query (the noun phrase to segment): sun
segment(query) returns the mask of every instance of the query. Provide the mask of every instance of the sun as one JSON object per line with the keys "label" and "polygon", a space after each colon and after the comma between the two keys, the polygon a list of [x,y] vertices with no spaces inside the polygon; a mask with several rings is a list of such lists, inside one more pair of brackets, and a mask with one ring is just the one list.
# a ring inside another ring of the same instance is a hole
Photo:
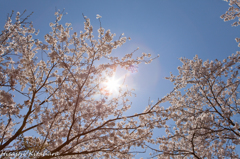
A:
{"label": "sun", "polygon": [[106,94],[110,95],[114,93],[117,93],[119,88],[120,88],[120,84],[119,83],[120,79],[115,79],[115,76],[111,76],[113,77],[108,77],[104,83],[102,84],[104,84],[104,88],[103,90]]}
{"label": "sun", "polygon": [[112,94],[113,91],[117,91],[120,86],[119,81],[120,80],[116,80],[114,76],[112,77],[107,79],[106,84],[106,89],[110,91]]}

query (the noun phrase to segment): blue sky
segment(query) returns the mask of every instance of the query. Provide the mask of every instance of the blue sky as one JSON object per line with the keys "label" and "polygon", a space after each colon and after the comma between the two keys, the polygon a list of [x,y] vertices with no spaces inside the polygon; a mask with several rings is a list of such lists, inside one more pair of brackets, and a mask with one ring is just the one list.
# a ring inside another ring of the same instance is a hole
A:
{"label": "blue sky", "polygon": [[[2,0],[0,8],[1,15],[0,22],[0,28],[2,29],[8,13],[11,13],[12,10],[22,12],[26,9],[26,15],[33,11],[34,13],[29,20],[32,21],[35,28],[40,30],[39,38],[42,39],[44,35],[50,31],[49,23],[55,20],[54,12],[56,8],[61,10],[64,8],[68,14],[64,16],[62,22],[71,22],[74,30],[78,32],[83,29],[83,18],[82,13],[91,19],[91,22],[94,28],[95,34],[99,26],[99,22],[96,18],[96,14],[100,14],[102,17],[101,21],[104,28],[109,29],[118,36],[123,33],[132,39],[120,48],[114,51],[123,55],[132,51],[139,47],[137,54],[141,54],[143,52],[150,53],[154,56],[161,55],[149,65],[142,64],[139,66],[138,73],[132,74],[129,80],[132,81],[132,87],[136,89],[137,96],[136,101],[141,100],[141,104],[147,103],[149,97],[155,101],[165,95],[172,90],[172,83],[163,78],[169,76],[170,72],[177,74],[177,66],[182,65],[178,58],[183,57],[192,59],[196,54],[204,60],[208,59],[212,60],[217,59],[221,60],[238,50],[237,44],[234,39],[239,36],[238,27],[231,27],[231,22],[224,22],[220,17],[228,8],[228,4],[222,0],[200,1],[196,1],[186,0],[182,1],[172,0],[153,0],[149,1],[143,0],[133,0],[129,1],[125,0],[118,1],[112,0],[90,0],[86,1],[80,0],[56,0],[46,1],[48,0],[36,1],[25,0],[18,1],[10,0],[6,1]],[[144,104],[139,107],[144,107]]]}
{"label": "blue sky", "polygon": [[148,103],[149,96],[154,101],[164,96],[173,89],[172,83],[163,78],[169,76],[171,72],[178,75],[177,67],[181,65],[179,58],[184,57],[192,59],[196,54],[204,60],[212,60],[217,59],[221,60],[225,58],[239,50],[235,38],[240,36],[239,28],[230,26],[232,22],[225,22],[219,17],[229,8],[228,4],[222,0],[213,0],[209,1],[205,0],[139,0],[59,0],[6,0],[0,0],[0,27],[2,30],[8,13],[11,13],[12,10],[22,12],[26,9],[28,15],[33,11],[34,13],[29,20],[32,21],[35,28],[40,30],[39,38],[43,38],[44,35],[50,31],[49,23],[55,21],[54,13],[56,8],[61,10],[64,8],[68,14],[64,16],[62,21],[72,23],[74,30],[78,32],[83,29],[83,18],[82,13],[90,18],[95,32],[99,26],[99,22],[96,18],[96,14],[100,14],[102,17],[101,21],[102,25],[105,29],[109,29],[118,36],[123,33],[132,39],[120,48],[114,51],[114,53],[124,54],[129,53],[139,47],[138,53],[139,55],[143,52],[150,53],[154,56],[161,55],[149,65],[141,64],[138,69],[138,73],[131,74],[128,78],[128,85],[136,90],[137,97],[132,99],[133,104],[129,113],[133,113],[142,111]]}

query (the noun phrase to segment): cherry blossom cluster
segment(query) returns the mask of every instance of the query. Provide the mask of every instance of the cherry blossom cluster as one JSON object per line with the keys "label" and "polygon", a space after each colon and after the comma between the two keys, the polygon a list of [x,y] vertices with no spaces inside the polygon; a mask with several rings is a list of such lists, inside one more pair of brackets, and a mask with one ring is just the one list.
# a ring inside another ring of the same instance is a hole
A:
{"label": "cherry blossom cluster", "polygon": [[[240,119],[239,121],[240,109],[239,89],[240,81],[239,73],[240,65],[240,52],[238,51],[222,61],[217,60],[211,61],[208,60],[204,61],[196,55],[192,60],[184,58],[180,59],[183,65],[178,67],[179,75],[176,76],[172,74],[167,79],[174,83],[174,90],[162,101],[158,102],[152,107],[155,112],[156,118],[159,117],[159,123],[154,126],[157,127],[161,130],[165,130],[166,135],[157,138],[149,141],[150,143],[159,145],[159,149],[149,146],[147,146],[155,152],[151,155],[161,158],[209,158],[232,158],[236,159],[239,158],[239,152],[237,152],[237,148],[240,144]],[[231,6],[227,12],[220,17],[226,21],[240,17],[239,10],[239,0],[230,0],[229,5]],[[166,108],[158,106],[163,102],[169,102],[170,106]],[[239,22],[236,22],[232,25],[236,26],[240,24]],[[240,41],[237,37],[236,41],[239,43]]]}
{"label": "cherry blossom cluster", "polygon": [[[229,7],[228,11],[225,11],[227,12],[219,17],[225,20],[224,21],[236,20],[235,19],[237,18],[238,20],[232,23],[232,26],[236,26],[240,25],[240,1],[238,0],[225,0],[223,1],[229,2],[230,7]],[[235,39],[238,44],[239,48],[240,46],[240,39],[238,38]]]}
{"label": "cherry blossom cluster", "polygon": [[[81,157],[90,158],[104,157],[109,158],[130,158],[133,156],[131,152],[132,147],[143,146],[144,142],[152,136],[152,132],[147,126],[147,120],[136,120],[140,117],[142,118],[150,112],[146,113],[137,114],[130,116],[124,116],[124,112],[128,110],[131,106],[128,97],[132,95],[132,91],[125,88],[120,88],[116,96],[111,96],[104,94],[101,90],[101,83],[107,79],[107,77],[111,77],[118,67],[128,69],[143,62],[148,63],[152,61],[150,54],[144,54],[135,59],[131,57],[136,51],[126,54],[122,58],[112,55],[112,50],[121,46],[126,42],[127,38],[122,35],[118,38],[110,30],[106,30],[100,26],[98,30],[98,36],[95,40],[93,33],[94,29],[90,22],[90,19],[84,16],[84,30],[79,33],[73,31],[70,22],[64,25],[60,23],[63,13],[59,11],[55,12],[56,22],[49,24],[52,31],[44,36],[44,42],[34,37],[39,33],[33,27],[32,23],[27,22],[28,16],[23,19],[23,14],[17,12],[15,20],[13,20],[13,12],[9,17],[0,36],[0,111],[1,115],[0,120],[0,151],[17,152],[22,152],[30,150],[55,154],[63,158]],[[29,132],[33,132],[34,136],[29,136],[25,134]],[[20,97],[21,101],[15,99],[14,95]],[[97,14],[97,17],[100,21],[101,16]],[[103,59],[108,62],[101,62]],[[50,158],[54,156],[47,156]]]}
{"label": "cherry blossom cluster", "polygon": [[236,146],[240,144],[240,130],[238,117],[240,112],[238,93],[239,87],[239,77],[238,73],[240,60],[240,52],[238,52],[221,61],[216,60],[211,62],[208,60],[204,62],[196,56],[193,60],[185,59],[186,58],[181,59],[183,66],[178,68],[179,72],[178,76],[171,75],[168,79],[173,82],[176,86],[174,91],[168,99],[171,105],[169,108],[165,109],[165,112],[161,112],[159,115],[166,119],[172,119],[176,125],[170,127],[169,123],[164,125],[165,131],[167,136],[163,137],[159,137],[156,141],[160,146],[158,152],[161,152],[160,158],[164,156],[166,157],[171,156],[175,158],[180,158],[184,156],[199,158],[213,158],[214,156],[218,156],[218,158],[239,158],[239,157],[235,150]]}

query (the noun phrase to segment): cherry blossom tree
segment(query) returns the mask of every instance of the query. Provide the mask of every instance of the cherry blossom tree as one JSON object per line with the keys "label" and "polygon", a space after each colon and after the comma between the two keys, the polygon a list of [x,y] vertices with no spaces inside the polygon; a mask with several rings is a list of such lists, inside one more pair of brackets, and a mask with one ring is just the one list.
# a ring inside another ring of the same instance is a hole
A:
{"label": "cherry blossom tree", "polygon": [[219,158],[239,158],[239,157],[235,150],[236,146],[240,144],[240,129],[239,124],[240,104],[240,100],[238,96],[239,88],[239,77],[238,73],[240,60],[240,51],[222,61],[210,61],[208,60],[204,62],[196,56],[193,60],[185,59],[186,58],[181,59],[183,66],[178,68],[179,72],[178,76],[171,75],[168,79],[176,85],[175,89],[167,99],[171,106],[165,109],[163,108],[156,114],[162,117],[162,121],[166,121],[163,127],[165,129],[166,135],[158,138],[152,143],[159,144],[159,150],[151,148],[157,153],[156,155],[160,158],[166,158],[170,157],[175,158],[182,158],[186,157],[197,158],[213,158],[217,156]]}
{"label": "cherry blossom tree", "polygon": [[100,15],[96,15],[100,22],[100,27],[98,30],[98,37],[94,39],[93,28],[88,17],[84,16],[84,30],[79,33],[72,31],[71,23],[66,23],[65,26],[60,23],[63,13],[59,11],[55,12],[56,22],[50,24],[52,31],[44,36],[45,41],[36,38],[38,33],[33,27],[33,24],[27,22],[28,16],[23,19],[24,15],[17,12],[16,16],[12,13],[8,18],[0,37],[0,114],[0,151],[7,153],[22,153],[28,151],[32,151],[38,153],[30,157],[37,158],[95,158],[132,158],[134,153],[132,147],[139,146],[143,146],[145,142],[151,138],[152,134],[150,127],[155,122],[144,120],[145,116],[151,116],[153,110],[148,107],[141,113],[128,116],[124,116],[124,112],[128,110],[131,106],[128,97],[132,95],[132,91],[126,87],[120,86],[117,92],[111,94],[104,85],[108,78],[112,77],[117,68],[131,69],[143,62],[148,63],[152,62],[151,55],[143,54],[135,59],[132,57],[136,50],[120,58],[112,56],[112,50],[116,49],[125,43],[127,38],[122,35],[118,38],[108,30],[104,30],[101,26]]}
{"label": "cherry blossom tree", "polygon": [[[238,51],[222,61],[217,60],[213,61],[204,61],[196,55],[193,60],[182,58],[180,59],[183,64],[181,67],[178,67],[179,75],[176,76],[172,74],[168,79],[175,85],[175,89],[166,99],[170,104],[169,108],[159,107],[160,102],[155,104],[156,115],[161,117],[162,129],[165,129],[166,135],[164,136],[160,136],[151,142],[151,143],[159,145],[159,149],[147,146],[154,151],[153,156],[160,158],[209,158],[207,159],[216,158],[239,158],[239,146],[237,154],[237,145],[240,145],[240,101],[239,96],[240,86],[239,88],[240,80],[239,74],[240,64],[240,52]],[[236,18],[240,18],[240,2],[236,0],[229,0],[230,9],[225,14],[220,17],[225,21],[232,20]],[[233,23],[233,27],[240,24],[239,21]],[[239,44],[240,41],[237,37],[236,40]]]}

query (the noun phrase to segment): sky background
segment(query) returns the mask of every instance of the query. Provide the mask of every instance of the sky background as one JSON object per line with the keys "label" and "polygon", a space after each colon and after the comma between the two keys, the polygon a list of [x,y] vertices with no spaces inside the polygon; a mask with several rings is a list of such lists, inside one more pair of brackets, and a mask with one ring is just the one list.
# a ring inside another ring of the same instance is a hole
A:
{"label": "sky background", "polygon": [[[120,49],[114,50],[114,53],[122,56],[127,53],[130,53],[138,47],[137,55],[141,55],[142,52],[151,53],[153,57],[161,56],[148,65],[142,64],[138,67],[138,72],[130,75],[127,80],[129,87],[134,88],[138,97],[130,99],[133,103],[129,113],[142,112],[147,105],[149,98],[155,102],[170,92],[173,88],[172,83],[164,78],[169,76],[171,72],[176,75],[178,74],[177,67],[181,66],[180,57],[185,57],[191,59],[197,54],[204,61],[208,59],[211,60],[217,59],[222,60],[232,54],[239,50],[235,38],[240,36],[239,28],[230,26],[232,22],[225,22],[219,17],[226,12],[229,4],[221,0],[141,0],[61,0],[0,0],[0,29],[2,30],[7,17],[7,13],[11,13],[12,10],[22,12],[26,9],[26,15],[35,12],[28,20],[32,21],[35,28],[40,30],[39,38],[43,39],[44,35],[50,31],[49,23],[54,22],[55,18],[54,13],[56,8],[61,10],[65,8],[65,10],[68,14],[64,16],[62,22],[71,22],[74,30],[78,32],[83,29],[83,18],[82,13],[90,18],[95,34],[99,26],[99,22],[96,18],[96,13],[102,16],[101,21],[102,27],[106,29],[110,29],[112,33],[116,33],[117,37],[122,33],[131,38],[132,40],[123,45]],[[136,158],[141,156],[145,158],[147,155],[140,154]],[[122,70],[118,70],[120,76]]]}

